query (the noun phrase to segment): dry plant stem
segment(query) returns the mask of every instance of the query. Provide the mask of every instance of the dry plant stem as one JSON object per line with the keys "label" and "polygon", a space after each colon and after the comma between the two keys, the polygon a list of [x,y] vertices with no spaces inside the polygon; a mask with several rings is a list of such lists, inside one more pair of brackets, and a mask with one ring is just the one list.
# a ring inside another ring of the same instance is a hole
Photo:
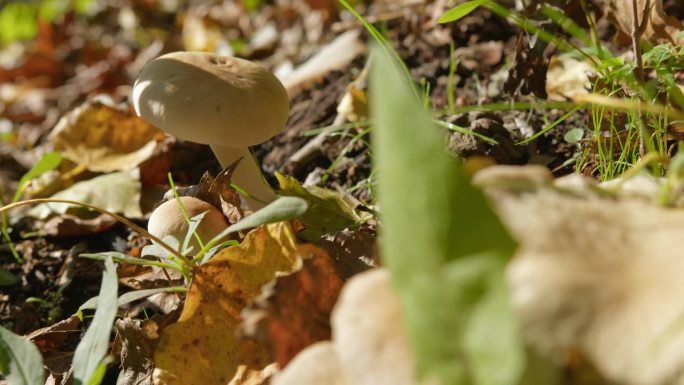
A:
{"label": "dry plant stem", "polygon": [[[645,80],[640,44],[640,39],[644,32],[650,17],[650,0],[646,0],[642,14],[642,19],[640,23],[637,0],[632,0],[632,11],[633,15],[632,24],[632,31],[631,35],[635,61],[637,79],[640,84],[643,84]],[[639,149],[640,155],[642,156],[646,153],[645,145],[646,135],[650,135],[646,120],[640,110],[638,114],[642,126],[639,131],[641,131]]]}
{"label": "dry plant stem", "polygon": [[255,211],[263,207],[267,204],[275,200],[277,196],[264,178],[260,168],[248,147],[231,147],[216,145],[211,145],[211,148],[223,168],[227,167],[234,163],[238,159],[243,158],[234,171],[232,175],[232,182],[236,184],[239,188],[245,190],[250,196],[245,198],[250,210]]}
{"label": "dry plant stem", "polygon": [[640,23],[639,18],[639,13],[637,0],[632,0],[632,9],[633,13],[632,28],[632,32],[631,36],[635,60],[637,77],[640,83],[644,83],[644,74],[642,58],[640,46],[640,40],[645,30],[650,13],[650,0],[646,0],[644,9],[642,13],[642,19]]}
{"label": "dry plant stem", "polygon": [[320,150],[326,139],[335,129],[339,125],[344,123],[346,119],[342,114],[338,114],[332,124],[321,131],[318,135],[308,142],[290,157],[289,161],[298,164],[305,164],[314,158]]}
{"label": "dry plant stem", "polygon": [[[40,198],[21,201],[0,207],[0,214],[21,206],[45,203],[61,203],[81,206],[108,215],[132,229],[148,237],[163,248],[170,252],[174,256],[182,260],[186,259],[181,254],[157,237],[151,234],[145,229],[141,227],[124,217],[87,203],[69,200],[48,198]],[[167,280],[171,281],[171,278],[166,269],[162,267],[163,272]]]}

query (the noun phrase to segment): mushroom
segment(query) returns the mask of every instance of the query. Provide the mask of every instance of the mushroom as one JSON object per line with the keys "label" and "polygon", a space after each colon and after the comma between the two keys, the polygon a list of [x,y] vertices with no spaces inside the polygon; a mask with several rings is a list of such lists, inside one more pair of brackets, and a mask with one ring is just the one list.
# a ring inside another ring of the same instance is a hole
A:
{"label": "mushroom", "polygon": [[[148,231],[153,235],[161,239],[166,236],[170,235],[182,242],[186,237],[189,227],[188,223],[176,199],[172,199],[163,203],[153,211],[148,222]],[[188,219],[205,212],[207,212],[195,231],[204,244],[212,239],[228,227],[228,223],[220,210],[211,204],[200,199],[187,196],[179,198],[188,215]],[[192,247],[192,252],[195,253],[199,251],[201,247],[193,235],[188,245]]]}
{"label": "mushroom", "polygon": [[135,82],[132,93],[132,101],[137,114],[155,126],[181,139],[210,145],[222,167],[226,167],[239,159],[244,158],[233,174],[234,183],[250,194],[245,201],[251,209],[257,210],[277,197],[264,178],[248,147],[262,143],[280,132],[286,123],[289,112],[289,99],[286,90],[277,78],[264,67],[246,60],[201,52],[175,52],[161,56],[146,65]]}

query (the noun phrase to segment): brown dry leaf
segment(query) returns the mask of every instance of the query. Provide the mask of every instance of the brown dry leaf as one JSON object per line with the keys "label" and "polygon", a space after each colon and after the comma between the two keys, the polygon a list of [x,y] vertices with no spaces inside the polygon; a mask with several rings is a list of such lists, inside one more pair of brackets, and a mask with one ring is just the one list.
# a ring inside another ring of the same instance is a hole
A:
{"label": "brown dry leaf", "polygon": [[147,385],[152,384],[152,372],[154,367],[153,358],[153,354],[157,343],[158,337],[155,332],[145,325],[145,323],[152,323],[155,321],[143,321],[127,318],[116,321],[115,326],[118,340],[121,347],[121,361],[122,373],[117,383],[120,385]]}
{"label": "brown dry leaf", "polygon": [[[684,38],[678,38],[677,34],[684,29],[684,25],[678,20],[665,14],[663,10],[662,0],[637,0],[637,5],[639,24],[643,20],[645,15],[649,17],[643,34],[643,38],[654,44],[657,44],[669,42],[675,44],[684,44]],[[631,37],[633,29],[633,9],[632,0],[606,0],[609,11],[607,13],[608,18],[619,30]],[[646,7],[650,5],[650,10]]]}
{"label": "brown dry leaf", "polygon": [[95,172],[108,172],[133,169],[152,156],[157,146],[158,140],[164,137],[163,132],[139,118],[135,114],[130,108],[124,109],[115,107],[108,102],[88,102],[72,111],[60,120],[51,135],[51,139],[55,149],[62,152],[64,157]]}
{"label": "brown dry leaf", "polygon": [[44,365],[51,376],[61,377],[67,373],[71,368],[73,355],[73,347],[74,341],[78,341],[81,334],[81,320],[75,315],[48,327],[43,328],[36,330],[27,336],[39,349],[44,359]]}
{"label": "brown dry leaf", "polygon": [[256,313],[266,315],[259,321],[257,336],[265,339],[271,347],[275,361],[282,367],[286,366],[298,353],[314,343],[331,339],[330,315],[344,283],[338,273],[331,257],[321,249],[309,248],[313,257],[304,261],[298,271],[286,276],[278,277],[273,286],[267,286],[262,297],[257,303]]}
{"label": "brown dry leaf", "polygon": [[255,341],[239,340],[236,336],[237,329],[242,321],[240,313],[245,305],[259,294],[263,285],[273,280],[277,272],[290,272],[295,268],[299,258],[319,253],[315,247],[310,245],[298,245],[289,223],[282,222],[258,228],[249,233],[241,244],[223,250],[209,262],[196,268],[183,311],[178,321],[164,330],[155,357],[155,383],[166,385],[184,384],[225,385],[234,377],[240,365],[258,369],[272,362],[271,355],[268,349]]}
{"label": "brown dry leaf", "polygon": [[591,82],[588,75],[595,69],[588,61],[581,61],[568,55],[552,56],[547,73],[546,84],[546,91],[550,100],[565,101],[577,95],[588,93],[591,86]]}

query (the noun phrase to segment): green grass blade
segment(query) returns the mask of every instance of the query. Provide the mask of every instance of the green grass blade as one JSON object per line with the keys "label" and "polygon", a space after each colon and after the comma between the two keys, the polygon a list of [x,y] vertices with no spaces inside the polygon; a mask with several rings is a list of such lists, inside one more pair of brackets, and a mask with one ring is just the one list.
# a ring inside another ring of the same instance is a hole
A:
{"label": "green grass blade", "polygon": [[[183,292],[187,290],[187,288],[183,286],[175,286],[171,287],[168,287],[138,290],[125,293],[120,296],[117,301],[117,306],[120,307],[129,303],[157,294],[162,293]],[[91,309],[96,309],[98,305],[99,296],[95,296],[88,300],[79,307],[79,311]]]}
{"label": "green grass blade", "polygon": [[73,368],[74,384],[79,385],[89,384],[96,373],[103,359],[105,359],[109,345],[109,340],[118,307],[117,300],[118,283],[117,279],[116,266],[111,258],[106,258],[104,265],[104,269],[101,287],[98,297],[98,306],[92,322],[75,351],[73,361]]}
{"label": "green grass blade", "polygon": [[443,14],[438,20],[439,23],[445,23],[454,22],[459,20],[471,13],[484,4],[489,2],[491,0],[475,0],[462,3],[452,8]]}
{"label": "green grass blade", "polygon": [[519,145],[526,144],[536,139],[552,129],[564,121],[569,117],[580,109],[584,107],[584,105],[579,105],[566,113],[562,116],[532,136],[531,137],[517,143]]}
{"label": "green grass blade", "polygon": [[261,225],[289,220],[301,216],[307,211],[308,205],[305,200],[297,197],[286,196],[282,196],[277,199],[266,206],[227,228],[206,244],[197,256],[201,256],[207,251],[220,243],[229,235],[236,232],[260,226]]}
{"label": "green grass blade", "polygon": [[12,385],[40,385],[44,384],[45,380],[42,357],[37,347],[30,341],[26,338],[15,334],[0,325],[0,375],[4,376],[5,380]]}
{"label": "green grass blade", "polygon": [[27,173],[22,176],[18,183],[17,189],[13,197],[12,202],[13,203],[18,201],[26,188],[31,179],[35,178],[49,171],[56,169],[60,164],[62,160],[62,155],[58,152],[51,152],[45,154]]}

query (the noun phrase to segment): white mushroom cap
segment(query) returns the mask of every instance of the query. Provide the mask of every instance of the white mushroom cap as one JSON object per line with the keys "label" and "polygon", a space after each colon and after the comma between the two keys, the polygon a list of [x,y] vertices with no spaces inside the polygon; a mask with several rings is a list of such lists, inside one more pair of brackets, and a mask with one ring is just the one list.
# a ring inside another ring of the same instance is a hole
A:
{"label": "white mushroom cap", "polygon": [[[185,238],[188,231],[188,224],[177,201],[173,199],[158,206],[151,214],[148,224],[148,231],[153,235],[161,239],[169,235],[173,236],[182,243]],[[188,196],[179,198],[190,219],[191,218],[204,212],[208,212],[207,213],[195,231],[205,244],[229,226],[220,209],[200,199]],[[189,245],[193,247],[192,251],[196,253],[200,248],[194,236]]]}
{"label": "white mushroom cap", "polygon": [[264,142],[281,131],[286,123],[289,112],[289,100],[286,90],[277,78],[267,69],[250,61],[203,52],[175,52],[161,56],[145,66],[135,83],[132,94],[133,103],[137,114],[155,126],[179,138],[199,143],[232,147],[246,147]]}

